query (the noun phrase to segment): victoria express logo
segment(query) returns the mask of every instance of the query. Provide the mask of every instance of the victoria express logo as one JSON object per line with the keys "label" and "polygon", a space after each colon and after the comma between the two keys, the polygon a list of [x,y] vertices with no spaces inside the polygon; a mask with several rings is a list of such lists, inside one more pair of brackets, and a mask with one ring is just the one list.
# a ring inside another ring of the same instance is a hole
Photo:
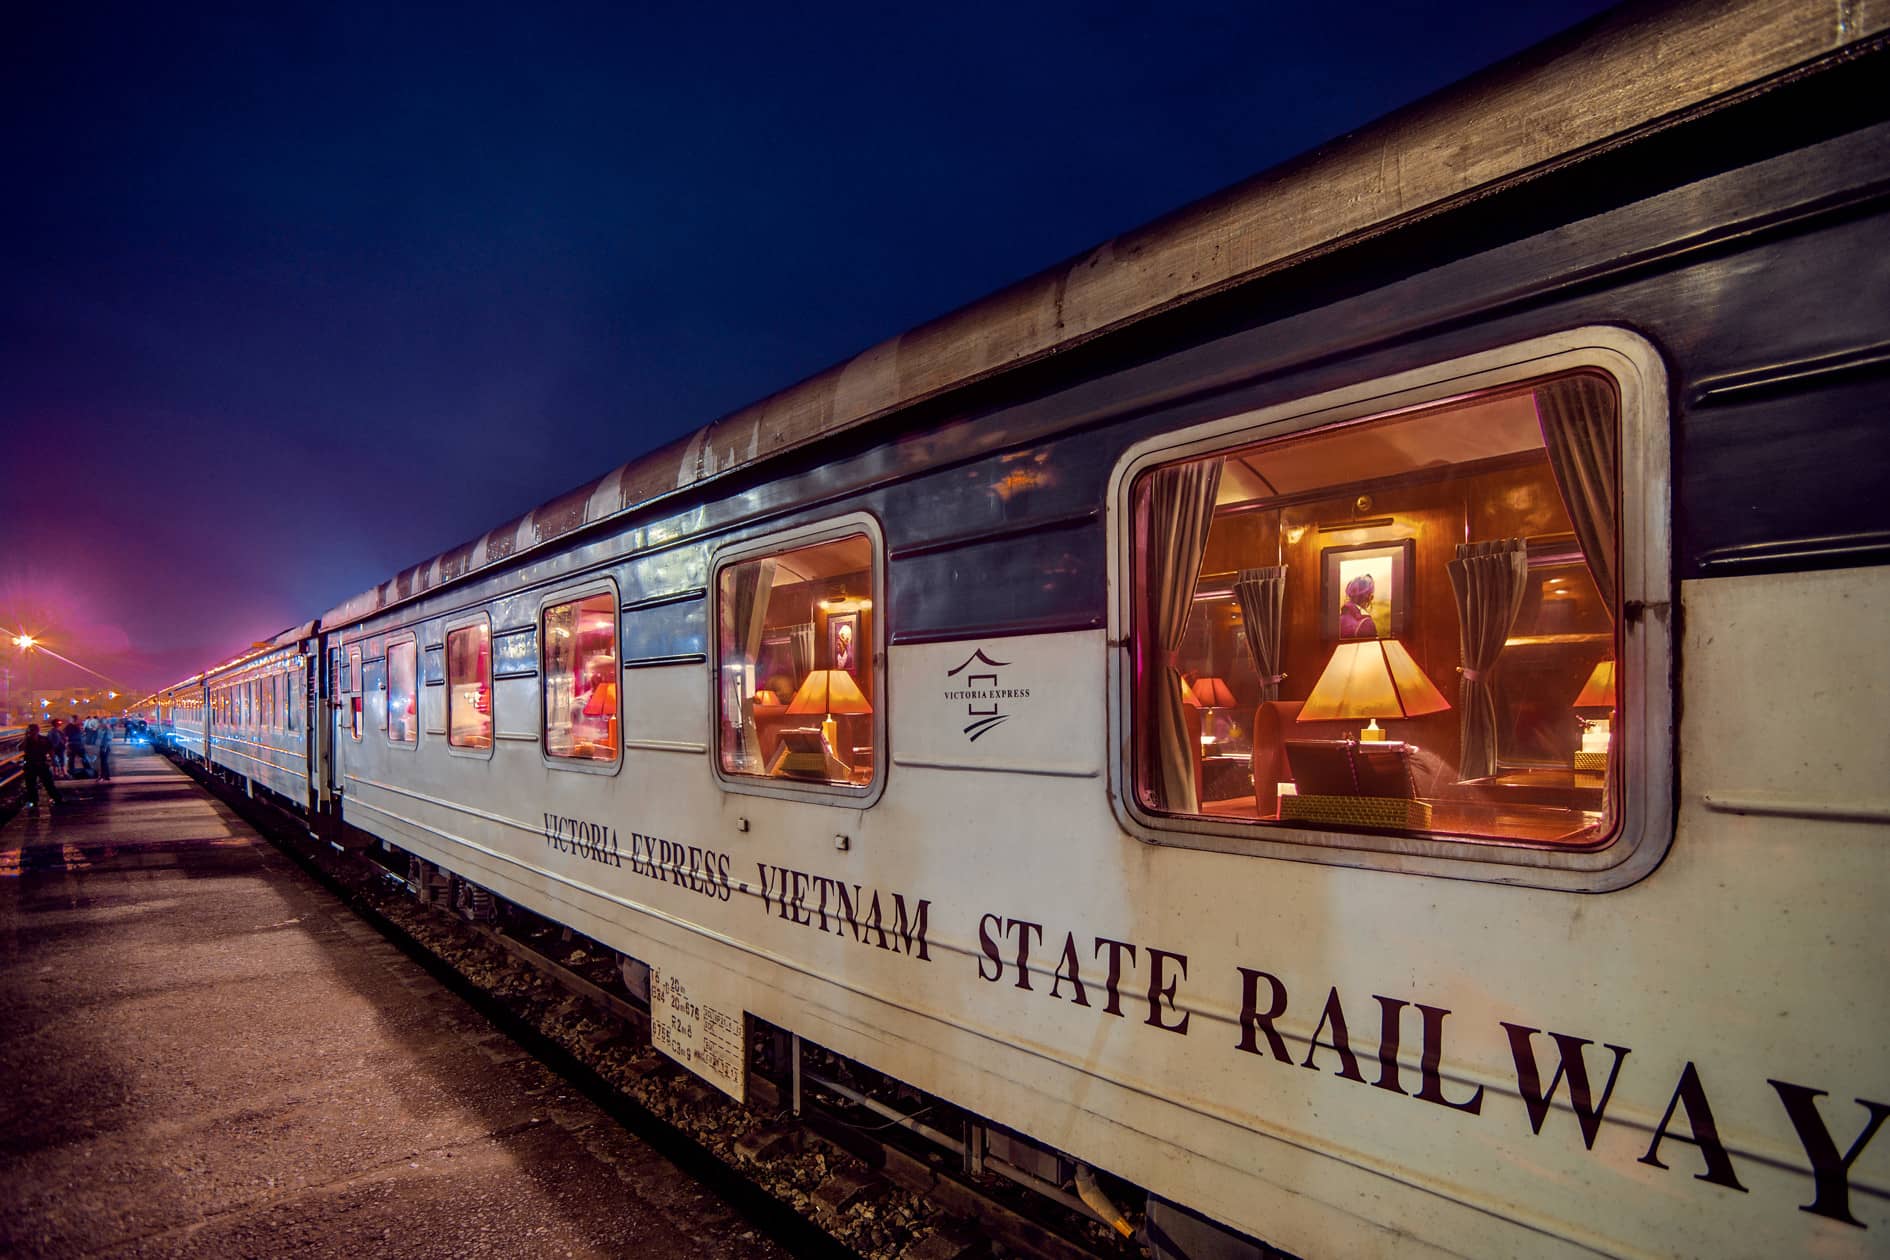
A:
{"label": "victoria express logo", "polygon": [[979,648],[958,667],[947,672],[948,685],[944,691],[944,699],[952,704],[963,703],[968,721],[962,729],[969,742],[974,742],[1009,719],[1016,702],[1030,699],[1030,688],[1003,685],[999,671],[1009,667],[1010,663],[993,660]]}

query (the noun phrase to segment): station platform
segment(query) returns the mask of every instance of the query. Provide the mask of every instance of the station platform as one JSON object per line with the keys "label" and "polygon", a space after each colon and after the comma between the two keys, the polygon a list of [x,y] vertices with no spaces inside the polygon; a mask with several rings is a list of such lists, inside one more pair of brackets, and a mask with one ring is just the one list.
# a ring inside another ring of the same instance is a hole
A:
{"label": "station platform", "polygon": [[0,830],[0,1157],[0,1256],[129,1256],[782,1256],[750,1223],[540,1066],[325,892],[165,759],[145,748],[116,746],[113,783],[60,782],[65,805],[22,812]]}

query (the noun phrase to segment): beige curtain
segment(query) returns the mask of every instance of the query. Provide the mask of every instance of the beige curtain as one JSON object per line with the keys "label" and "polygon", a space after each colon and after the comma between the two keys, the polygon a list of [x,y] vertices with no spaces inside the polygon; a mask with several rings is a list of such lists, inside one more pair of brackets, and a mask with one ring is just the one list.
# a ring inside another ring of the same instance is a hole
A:
{"label": "beige curtain", "polygon": [[770,558],[735,567],[733,576],[732,623],[733,639],[748,668],[742,672],[739,712],[742,716],[742,747],[739,753],[742,765],[752,765],[758,760],[760,747],[753,715],[752,699],[755,688],[765,684],[765,680],[755,680],[754,673],[760,657],[767,613],[777,562]]}
{"label": "beige curtain", "polygon": [[1144,745],[1152,761],[1146,783],[1160,791],[1158,807],[1183,814],[1198,811],[1194,764],[1197,751],[1188,737],[1181,674],[1176,662],[1186,632],[1213,513],[1222,464],[1218,458],[1161,469],[1149,475],[1145,503],[1142,575],[1145,605],[1157,652],[1154,660],[1142,657],[1139,670],[1148,697],[1151,741]]}
{"label": "beige curtain", "polygon": [[805,622],[788,627],[790,646],[795,671],[795,682],[797,686],[815,667],[814,637],[815,633],[814,622]]}
{"label": "beige curtain", "polygon": [[1461,744],[1458,773],[1463,780],[1494,775],[1497,764],[1497,724],[1490,679],[1520,610],[1526,586],[1527,562],[1526,544],[1520,538],[1457,545],[1456,558],[1446,563],[1454,593],[1460,622],[1461,675],[1459,704]]}
{"label": "beige curtain", "polygon": [[1555,481],[1605,608],[1614,616],[1618,591],[1618,518],[1615,498],[1619,472],[1619,427],[1615,392],[1604,380],[1590,375],[1576,375],[1546,384],[1536,390],[1537,414]]}
{"label": "beige curtain", "polygon": [[1286,565],[1241,570],[1232,589],[1242,613],[1244,633],[1254,658],[1261,680],[1260,703],[1277,700],[1282,679],[1280,644],[1282,628]]}

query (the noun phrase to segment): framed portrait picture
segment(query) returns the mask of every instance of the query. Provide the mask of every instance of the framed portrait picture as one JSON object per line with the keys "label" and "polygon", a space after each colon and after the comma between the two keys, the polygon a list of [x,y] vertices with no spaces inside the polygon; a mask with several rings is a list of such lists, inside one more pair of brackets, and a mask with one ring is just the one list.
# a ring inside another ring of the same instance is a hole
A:
{"label": "framed portrait picture", "polygon": [[827,623],[830,668],[842,670],[858,679],[863,645],[859,642],[860,626],[860,614],[856,611],[830,614]]}
{"label": "framed portrait picture", "polygon": [[1415,539],[1331,547],[1322,550],[1321,623],[1324,638],[1330,640],[1399,637],[1405,634],[1409,619]]}

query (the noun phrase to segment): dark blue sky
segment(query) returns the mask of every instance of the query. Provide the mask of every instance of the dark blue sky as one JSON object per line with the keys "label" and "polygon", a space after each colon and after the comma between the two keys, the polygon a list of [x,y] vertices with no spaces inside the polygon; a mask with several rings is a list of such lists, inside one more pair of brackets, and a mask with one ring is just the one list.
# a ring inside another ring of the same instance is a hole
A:
{"label": "dark blue sky", "polygon": [[40,5],[11,12],[0,50],[0,505],[7,511],[0,612],[132,687],[167,683],[655,446],[901,331],[1354,128],[1603,9],[1602,3],[958,4],[947,6],[328,6]]}

